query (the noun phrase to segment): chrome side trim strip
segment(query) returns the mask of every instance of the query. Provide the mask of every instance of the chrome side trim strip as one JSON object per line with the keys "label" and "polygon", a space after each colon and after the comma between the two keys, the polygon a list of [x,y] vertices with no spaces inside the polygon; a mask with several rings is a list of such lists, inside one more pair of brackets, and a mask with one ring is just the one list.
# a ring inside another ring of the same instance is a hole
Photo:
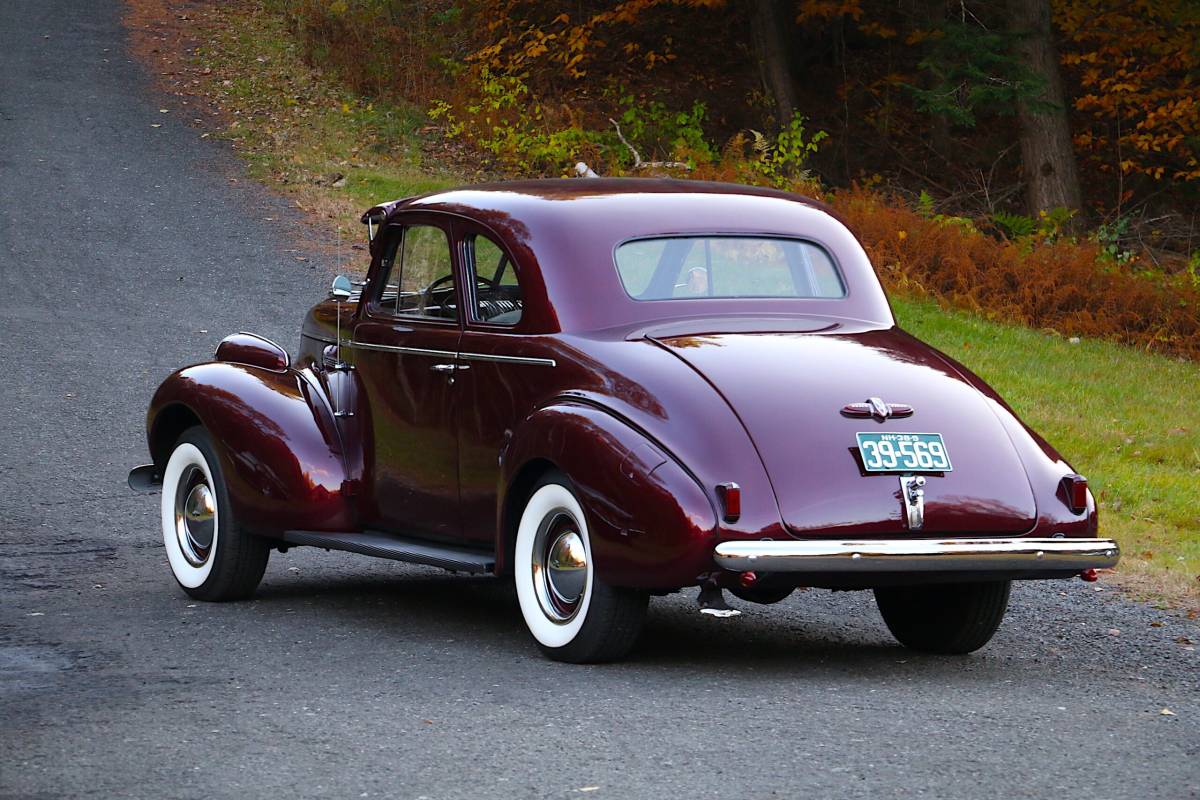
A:
{"label": "chrome side trim strip", "polygon": [[545,358],[462,352],[457,353],[450,351],[369,343],[357,341],[344,342],[346,346],[359,349],[415,355],[438,357],[457,358],[461,360],[521,364],[541,366],[556,367],[556,360]]}
{"label": "chrome side trim strip", "polygon": [[432,349],[398,346],[367,343],[356,341],[345,342],[347,346],[358,349],[426,356],[456,358],[457,352]]}
{"label": "chrome side trim strip", "polygon": [[1037,538],[1033,539],[894,539],[849,541],[827,540],[759,541],[731,541],[717,544],[713,558],[719,566],[729,570],[771,572],[853,573],[945,571],[1077,571],[1092,568],[1111,568],[1118,562],[1120,553],[1118,544],[1110,539]]}
{"label": "chrome side trim strip", "polygon": [[554,367],[557,365],[555,360],[546,358],[501,355],[496,354],[468,353],[464,352],[458,354],[460,359],[471,361],[478,361],[521,364]]}

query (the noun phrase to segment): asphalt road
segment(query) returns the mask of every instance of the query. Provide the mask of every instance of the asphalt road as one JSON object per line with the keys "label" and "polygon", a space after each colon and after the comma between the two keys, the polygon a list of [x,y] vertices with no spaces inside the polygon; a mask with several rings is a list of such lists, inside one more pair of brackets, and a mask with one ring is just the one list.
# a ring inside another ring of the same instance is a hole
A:
{"label": "asphalt road", "polygon": [[1195,798],[1200,792],[1200,653],[1175,640],[1200,641],[1200,625],[1077,581],[1017,585],[1008,619],[989,647],[967,658],[915,656],[891,641],[868,594],[809,591],[727,622],[699,616],[688,597],[654,600],[645,637],[627,663],[592,667],[558,665],[542,659],[521,626],[514,599],[500,581],[449,577],[435,570],[302,550],[274,556],[257,599],[236,605],[196,605],[176,587],[167,568],[156,523],[157,497],[132,495],[123,484],[128,466],[144,461],[143,413],[154,386],[175,367],[206,358],[222,335],[245,327],[294,344],[303,309],[323,292],[327,277],[316,253],[297,251],[296,219],[284,204],[248,184],[232,154],[190,128],[172,101],[156,95],[126,52],[117,2],[11,1],[0,4],[0,429],[0,797],[399,797],[787,798],[916,797]]}

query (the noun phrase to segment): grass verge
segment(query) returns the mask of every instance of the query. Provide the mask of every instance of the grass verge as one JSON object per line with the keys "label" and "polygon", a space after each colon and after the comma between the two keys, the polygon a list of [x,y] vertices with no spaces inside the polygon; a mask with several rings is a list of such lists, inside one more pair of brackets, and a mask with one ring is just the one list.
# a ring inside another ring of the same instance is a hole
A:
{"label": "grass verge", "polygon": [[[1048,439],[1089,479],[1100,504],[1102,534],[1119,539],[1125,555],[1115,577],[1137,594],[1200,609],[1200,421],[1200,364],[1148,354],[1124,346],[1088,340],[1075,344],[1061,337],[939,308],[934,302],[895,297],[896,315],[907,329],[969,366],[1000,391],[1026,422]],[[216,121],[217,129],[248,161],[251,176],[288,195],[314,219],[326,242],[337,226],[357,237],[361,211],[382,200],[434,190],[476,179],[461,168],[448,169],[442,163],[465,163],[462,153],[431,137],[420,114],[409,108],[369,103],[340,89],[335,81],[301,62],[298,45],[280,18],[253,2],[197,3],[178,0],[132,0],[128,22],[143,57],[172,65],[163,71],[168,89],[190,98]]]}
{"label": "grass verge", "polygon": [[1124,346],[1085,339],[1074,345],[1069,340],[1018,326],[993,323],[961,312],[947,312],[931,302],[896,298],[894,304],[901,326],[970,367],[1001,393],[1023,419],[1056,447],[1089,482],[1100,506],[1102,534],[1118,539],[1124,550],[1119,572],[1131,588],[1180,600],[1193,607],[1200,604],[1200,402],[1194,390],[1200,385],[1200,364],[1144,353]]}

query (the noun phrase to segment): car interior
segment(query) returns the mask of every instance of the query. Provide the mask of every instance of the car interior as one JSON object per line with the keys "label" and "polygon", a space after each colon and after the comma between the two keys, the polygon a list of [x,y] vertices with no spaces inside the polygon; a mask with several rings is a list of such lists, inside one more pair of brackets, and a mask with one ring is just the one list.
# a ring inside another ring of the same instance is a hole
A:
{"label": "car interior", "polygon": [[[379,309],[393,313],[451,320],[457,319],[458,310],[449,244],[445,233],[435,226],[414,225],[405,228],[395,239],[384,260],[385,274],[384,285],[376,305]],[[474,275],[474,318],[478,321],[496,325],[513,326],[522,318],[523,302],[515,266],[499,246],[484,235],[473,235],[467,241],[470,268]]]}
{"label": "car interior", "polygon": [[521,290],[517,280],[515,267],[502,249],[486,237],[478,235],[470,238],[468,249],[476,279],[475,300],[476,307],[475,316],[478,321],[499,325],[515,325],[521,318],[523,307]]}

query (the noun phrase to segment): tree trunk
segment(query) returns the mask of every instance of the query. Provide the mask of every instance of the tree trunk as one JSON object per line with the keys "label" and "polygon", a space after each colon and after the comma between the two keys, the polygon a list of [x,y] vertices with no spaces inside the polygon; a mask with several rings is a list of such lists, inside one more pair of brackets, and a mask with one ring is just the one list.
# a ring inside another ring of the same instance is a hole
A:
{"label": "tree trunk", "polygon": [[[931,128],[930,145],[937,156],[946,159],[953,151],[950,135],[950,125],[947,116],[942,113],[930,113]],[[925,0],[923,5],[924,21],[925,27],[930,30],[941,30],[946,21],[946,0]],[[924,89],[933,89],[937,82],[936,78],[930,73],[926,73]]]}
{"label": "tree trunk", "polygon": [[1013,26],[1019,37],[1014,50],[1020,61],[1045,83],[1031,96],[1022,97],[1018,103],[1021,151],[1028,210],[1031,215],[1057,207],[1066,207],[1077,211],[1081,210],[1081,195],[1058,57],[1051,28],[1049,0],[1008,0]]}
{"label": "tree trunk", "polygon": [[796,108],[796,102],[791,72],[791,64],[788,33],[793,27],[790,17],[791,3],[778,0],[754,0],[751,9],[752,38],[765,87],[772,98],[776,108],[777,124],[780,128],[788,123]]}

